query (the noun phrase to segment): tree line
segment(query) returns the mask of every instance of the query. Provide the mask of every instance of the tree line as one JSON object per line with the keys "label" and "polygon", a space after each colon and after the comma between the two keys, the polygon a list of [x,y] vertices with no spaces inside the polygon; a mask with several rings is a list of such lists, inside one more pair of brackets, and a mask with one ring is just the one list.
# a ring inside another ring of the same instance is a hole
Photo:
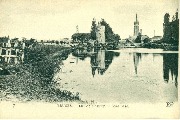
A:
{"label": "tree line", "polygon": [[178,9],[175,14],[176,15],[173,15],[171,23],[169,20],[170,16],[169,13],[166,13],[164,16],[164,18],[163,29],[164,27],[163,34],[164,32],[162,42],[170,44],[173,44],[178,46],[179,44],[179,24],[178,13]]}
{"label": "tree line", "polygon": [[[72,36],[73,41],[77,41],[86,42],[90,40],[96,40],[96,36],[97,26],[96,21],[97,20],[93,19],[91,27],[90,33],[74,33]],[[114,43],[115,42],[119,42],[120,38],[121,37],[117,34],[115,34],[109,24],[103,19],[100,20],[102,21],[98,22],[103,26],[105,26],[105,40],[106,42],[110,42]]]}

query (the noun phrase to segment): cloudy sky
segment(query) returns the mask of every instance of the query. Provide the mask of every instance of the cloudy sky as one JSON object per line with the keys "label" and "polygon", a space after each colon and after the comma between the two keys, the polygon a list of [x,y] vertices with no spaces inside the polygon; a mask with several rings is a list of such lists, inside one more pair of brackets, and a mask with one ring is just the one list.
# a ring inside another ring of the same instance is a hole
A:
{"label": "cloudy sky", "polygon": [[104,18],[107,22],[112,27],[113,31],[121,36],[121,38],[126,38],[130,35],[133,35],[133,23],[135,19],[135,14],[138,13],[138,19],[140,23],[140,27],[143,33],[151,37],[153,36],[155,30],[157,35],[163,35],[163,20],[164,14],[168,12],[172,16],[176,11],[178,7],[178,0],[0,0],[0,36],[5,36],[9,35],[11,38],[16,37],[22,38],[21,37],[41,39],[58,39],[66,37],[71,37],[72,34],[76,32],[76,25],[80,26],[79,27],[79,32],[90,32],[91,24],[92,20],[94,17],[98,20]]}

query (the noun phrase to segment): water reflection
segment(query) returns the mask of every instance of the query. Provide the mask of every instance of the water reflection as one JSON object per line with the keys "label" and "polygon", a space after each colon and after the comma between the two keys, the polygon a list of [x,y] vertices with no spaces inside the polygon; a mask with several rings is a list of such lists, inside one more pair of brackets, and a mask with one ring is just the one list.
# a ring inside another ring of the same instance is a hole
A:
{"label": "water reflection", "polygon": [[168,53],[164,53],[166,54],[163,54],[163,73],[164,81],[168,83],[170,79],[171,76],[171,80],[175,82],[175,86],[177,87],[178,83],[177,78],[178,80],[178,54],[174,54],[170,53],[172,54]]}
{"label": "water reflection", "polygon": [[87,52],[88,54],[88,50],[84,48],[81,48],[73,50],[72,55],[77,57],[81,60],[85,60],[86,56],[87,58],[88,56]]}
{"label": "water reflection", "polygon": [[133,57],[135,70],[135,74],[137,74],[138,71],[137,70],[139,62],[141,59],[141,53],[133,53]]}
{"label": "water reflection", "polygon": [[108,68],[111,63],[112,63],[114,55],[115,56],[119,56],[120,54],[121,53],[111,51],[99,50],[94,49],[88,50],[90,49],[86,50],[88,49],[77,49],[73,51],[72,55],[75,56],[81,60],[85,60],[85,58],[90,57],[90,61],[92,72],[93,78],[95,75],[96,70],[99,73],[97,74],[103,75]]}
{"label": "water reflection", "polygon": [[103,75],[107,69],[108,69],[110,64],[112,63],[114,55],[115,56],[119,56],[119,53],[114,52],[110,51],[100,50],[98,52],[91,56],[91,61],[90,59],[92,71],[93,78],[95,74],[96,69],[98,71],[98,75],[99,74]]}
{"label": "water reflection", "polygon": [[149,52],[145,53],[142,49],[142,52],[136,50],[126,51],[112,51],[100,50],[74,49],[71,54],[69,54],[67,60],[63,61],[64,65],[63,71],[58,74],[61,83],[61,87],[66,90],[82,93],[81,98],[84,100],[92,100],[103,102],[115,101],[118,102],[135,102],[133,101],[142,102],[140,101],[146,102],[173,101],[177,101],[177,97],[178,71],[178,54],[169,53],[171,54]]}
{"label": "water reflection", "polygon": [[[121,54],[118,52],[108,51],[102,50],[98,50],[90,49],[92,50],[82,49],[77,49],[73,51],[72,55],[77,57],[78,59],[83,60],[88,57],[90,58],[91,69],[93,77],[95,76],[96,72],[96,70],[98,74],[103,75],[105,72],[109,67],[113,60],[114,56],[118,56]],[[148,66],[148,62],[152,62],[152,64],[155,62],[154,59],[157,55],[158,59],[161,55],[163,58],[163,74],[164,80],[167,84],[171,78],[175,83],[176,88],[178,84],[177,78],[178,80],[178,54],[176,53],[164,53],[162,54],[152,54],[152,61],[151,60],[146,63]],[[133,56],[133,60],[135,72],[136,75],[138,75],[138,70],[141,71],[139,67],[140,62],[142,58],[142,57],[147,59],[150,54],[149,53],[140,53],[132,52],[134,53],[129,53],[130,56]]]}

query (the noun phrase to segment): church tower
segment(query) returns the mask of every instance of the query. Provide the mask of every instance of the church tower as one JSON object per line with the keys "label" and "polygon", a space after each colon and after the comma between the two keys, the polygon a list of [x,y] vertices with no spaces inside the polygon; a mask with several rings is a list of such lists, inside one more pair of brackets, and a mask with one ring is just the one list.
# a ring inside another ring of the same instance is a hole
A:
{"label": "church tower", "polygon": [[136,21],[134,21],[134,36],[136,36],[137,38],[139,31],[139,22],[137,18],[137,13],[136,15]]}

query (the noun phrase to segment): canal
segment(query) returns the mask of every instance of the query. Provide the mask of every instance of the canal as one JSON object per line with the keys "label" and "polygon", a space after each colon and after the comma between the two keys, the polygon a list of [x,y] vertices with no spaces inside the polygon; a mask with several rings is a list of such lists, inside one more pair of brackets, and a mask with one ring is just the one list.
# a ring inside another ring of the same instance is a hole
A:
{"label": "canal", "polygon": [[62,90],[67,90],[76,93],[78,92],[81,99],[85,101],[89,101],[93,100],[100,103],[110,103],[114,102],[121,103],[136,103],[141,102],[150,103],[165,102],[170,101],[174,102],[178,100],[178,53],[173,51],[164,51],[161,49],[130,48],[129,48],[125,48],[120,50],[112,50],[108,51],[102,50],[95,50],[77,49],[70,53],[67,59],[63,61],[63,64],[61,64],[61,70],[53,77],[59,84],[59,88]]}

